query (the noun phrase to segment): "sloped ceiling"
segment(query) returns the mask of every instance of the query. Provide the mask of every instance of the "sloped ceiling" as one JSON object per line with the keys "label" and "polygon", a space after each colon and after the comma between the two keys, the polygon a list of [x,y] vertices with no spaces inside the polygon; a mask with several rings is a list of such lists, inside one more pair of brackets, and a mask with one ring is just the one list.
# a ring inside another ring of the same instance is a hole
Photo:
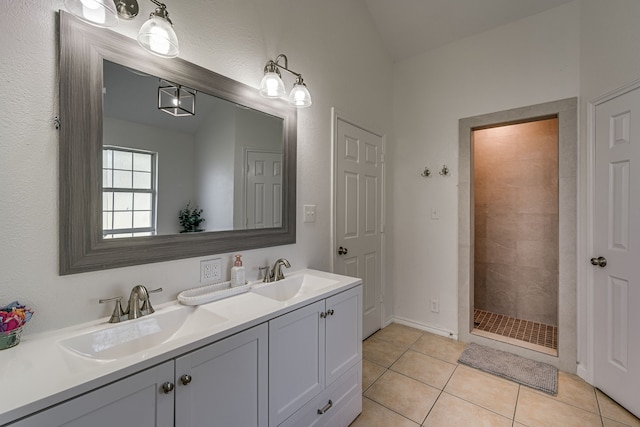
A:
{"label": "sloped ceiling", "polygon": [[386,47],[394,61],[403,60],[446,44],[544,11],[568,3],[574,0],[364,0],[370,12],[373,21],[377,28]]}

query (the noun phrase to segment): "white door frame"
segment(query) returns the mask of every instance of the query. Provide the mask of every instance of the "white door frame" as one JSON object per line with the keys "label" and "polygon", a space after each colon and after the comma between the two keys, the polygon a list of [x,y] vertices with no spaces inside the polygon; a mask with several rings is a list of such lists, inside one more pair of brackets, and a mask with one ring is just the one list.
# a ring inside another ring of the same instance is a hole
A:
{"label": "white door frame", "polygon": [[[357,122],[352,120],[342,112],[333,107],[331,109],[331,137],[332,141],[331,148],[331,196],[330,200],[331,204],[330,245],[329,251],[330,269],[331,273],[335,271],[337,223],[336,201],[337,189],[337,151],[338,137],[337,132],[338,124],[338,120],[345,122],[374,134],[382,138],[382,143],[383,159],[386,152],[387,138],[386,134],[375,130],[371,127],[363,126]],[[381,216],[381,248],[380,252],[381,256],[380,299],[379,303],[381,309],[380,328],[384,327],[387,316],[385,307],[386,295],[386,280],[385,225],[386,221],[385,200],[386,162],[382,160],[381,206],[380,214]]]}
{"label": "white door frame", "polygon": [[[594,222],[595,160],[596,141],[595,134],[596,107],[612,99],[632,91],[640,87],[640,78],[619,88],[605,94],[587,103],[587,151],[586,174],[586,201],[587,211],[585,216],[586,228],[586,241],[584,245],[578,245],[578,265],[582,268],[578,269],[578,283],[585,283],[583,289],[578,288],[578,319],[579,355],[578,375],[593,385],[594,373],[595,347],[594,326],[594,278],[595,270],[587,261],[594,252],[594,245],[593,232]],[[581,254],[580,247],[585,247],[585,252]],[[580,345],[581,339],[585,342]]]}

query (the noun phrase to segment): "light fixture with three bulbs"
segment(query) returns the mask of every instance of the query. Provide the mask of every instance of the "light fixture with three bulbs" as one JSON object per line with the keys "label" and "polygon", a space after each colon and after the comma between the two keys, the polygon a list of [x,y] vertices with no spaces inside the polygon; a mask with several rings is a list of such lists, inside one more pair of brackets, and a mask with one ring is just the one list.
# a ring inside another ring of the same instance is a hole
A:
{"label": "light fixture with three bulbs", "polygon": [[[289,104],[299,108],[309,107],[312,103],[311,97],[301,74],[294,71],[288,68],[288,60],[285,54],[279,54],[275,61],[269,60],[264,68],[264,76],[260,85],[260,94],[265,97],[270,98],[283,98],[287,94],[281,76],[280,69],[285,70],[297,77],[288,98]],[[284,64],[278,63],[281,59]]]}
{"label": "light fixture with three bulbs", "polygon": [[[65,0],[65,6],[67,10],[82,20],[94,25],[102,27],[112,27],[118,25],[119,18],[130,20],[137,16],[139,9],[137,0]],[[165,4],[155,0],[149,0],[156,5],[155,11],[151,13],[149,19],[141,26],[137,38],[139,44],[150,53],[166,58],[177,57],[179,52],[178,40],[176,35]]]}

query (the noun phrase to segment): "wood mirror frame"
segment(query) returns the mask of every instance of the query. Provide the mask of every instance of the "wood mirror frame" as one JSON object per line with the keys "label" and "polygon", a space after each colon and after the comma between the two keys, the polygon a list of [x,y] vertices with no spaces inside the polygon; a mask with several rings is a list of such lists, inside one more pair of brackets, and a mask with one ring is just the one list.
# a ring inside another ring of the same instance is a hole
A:
{"label": "wood mirror frame", "polygon": [[[60,224],[59,242],[61,275],[99,270],[295,243],[296,237],[296,173],[297,111],[284,100],[267,99],[260,96],[257,89],[178,58],[166,59],[153,56],[142,50],[134,40],[114,32],[89,25],[61,10],[60,19],[59,91],[60,98],[59,204]],[[102,116],[103,60],[108,60],[156,76],[191,87],[197,90],[283,119],[284,126],[282,227],[139,237],[123,239],[102,239]]]}

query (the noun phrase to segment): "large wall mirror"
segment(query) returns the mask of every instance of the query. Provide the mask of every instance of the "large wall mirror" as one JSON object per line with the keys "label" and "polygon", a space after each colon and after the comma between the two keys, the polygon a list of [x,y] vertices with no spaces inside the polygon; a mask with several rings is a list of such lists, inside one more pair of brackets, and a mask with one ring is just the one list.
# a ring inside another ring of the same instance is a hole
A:
{"label": "large wall mirror", "polygon": [[[60,275],[248,249],[295,243],[296,110],[284,101],[261,99],[256,89],[182,60],[157,58],[143,51],[135,41],[111,31],[90,26],[60,11],[60,94],[61,112],[60,165]],[[187,206],[191,212],[197,209],[201,222],[195,225],[180,222],[180,214]]]}

